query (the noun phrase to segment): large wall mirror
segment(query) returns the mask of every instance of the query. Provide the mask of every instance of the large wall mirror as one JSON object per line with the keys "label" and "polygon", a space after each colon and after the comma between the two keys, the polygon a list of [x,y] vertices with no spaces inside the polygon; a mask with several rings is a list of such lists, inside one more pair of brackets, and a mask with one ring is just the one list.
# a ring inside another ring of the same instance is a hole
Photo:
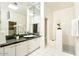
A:
{"label": "large wall mirror", "polygon": [[[40,3],[38,2],[8,2],[6,3],[1,3],[1,30],[5,32],[5,35],[9,35],[22,34],[26,34],[27,32],[31,33],[35,33],[39,32],[40,28]],[[4,25],[6,26],[3,26]]]}

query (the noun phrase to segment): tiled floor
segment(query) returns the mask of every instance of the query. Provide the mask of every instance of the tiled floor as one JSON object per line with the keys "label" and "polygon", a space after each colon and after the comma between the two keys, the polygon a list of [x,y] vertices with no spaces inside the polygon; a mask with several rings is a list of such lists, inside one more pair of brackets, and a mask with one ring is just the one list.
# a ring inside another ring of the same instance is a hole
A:
{"label": "tiled floor", "polygon": [[37,50],[28,56],[74,56],[65,52],[60,52],[55,49],[55,47],[49,46],[43,49],[41,49],[41,48]]}

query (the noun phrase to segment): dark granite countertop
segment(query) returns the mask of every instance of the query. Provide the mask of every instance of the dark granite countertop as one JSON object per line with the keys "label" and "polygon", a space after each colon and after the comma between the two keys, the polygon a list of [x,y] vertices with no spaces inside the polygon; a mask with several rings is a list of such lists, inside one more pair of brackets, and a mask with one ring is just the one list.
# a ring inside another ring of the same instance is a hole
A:
{"label": "dark granite countertop", "polygon": [[27,38],[21,37],[21,38],[17,40],[18,39],[14,39],[6,40],[6,43],[2,44],[0,44],[0,47],[4,47],[10,45],[22,42],[34,39],[34,38],[38,38],[42,36],[35,36],[37,37],[33,37]]}

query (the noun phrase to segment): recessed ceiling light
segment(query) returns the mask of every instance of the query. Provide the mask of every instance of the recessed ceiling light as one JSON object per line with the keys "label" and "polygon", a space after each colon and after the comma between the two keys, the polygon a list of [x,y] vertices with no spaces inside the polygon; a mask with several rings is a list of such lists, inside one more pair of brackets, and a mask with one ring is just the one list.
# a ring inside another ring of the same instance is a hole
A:
{"label": "recessed ceiling light", "polygon": [[8,7],[14,10],[17,10],[18,8],[18,6],[17,5],[9,4]]}

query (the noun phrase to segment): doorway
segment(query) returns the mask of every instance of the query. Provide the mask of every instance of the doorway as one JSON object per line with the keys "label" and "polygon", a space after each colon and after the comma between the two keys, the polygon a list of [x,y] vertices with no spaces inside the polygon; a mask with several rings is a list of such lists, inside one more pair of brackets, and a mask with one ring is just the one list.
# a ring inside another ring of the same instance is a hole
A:
{"label": "doorway", "polygon": [[48,19],[46,18],[45,18],[45,48],[47,45],[47,26],[48,22],[47,24]]}

